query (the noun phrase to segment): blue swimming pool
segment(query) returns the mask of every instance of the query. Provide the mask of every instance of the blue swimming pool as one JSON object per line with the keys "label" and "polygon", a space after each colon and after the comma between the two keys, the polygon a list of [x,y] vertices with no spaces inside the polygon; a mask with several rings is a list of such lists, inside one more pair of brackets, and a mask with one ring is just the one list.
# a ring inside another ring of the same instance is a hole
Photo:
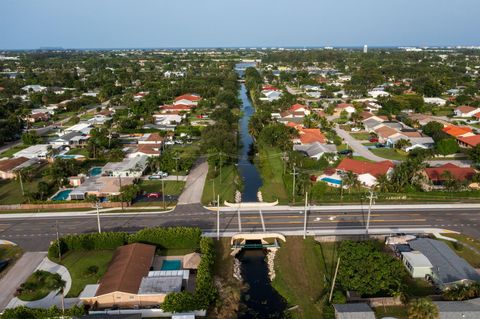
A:
{"label": "blue swimming pool", "polygon": [[342,183],[342,181],[337,179],[326,177],[322,178],[321,180],[325,182],[330,183],[337,185],[341,185]]}
{"label": "blue swimming pool", "polygon": [[102,171],[102,167],[94,167],[90,169],[89,174],[91,176],[96,176],[101,175]]}
{"label": "blue swimming pool", "polygon": [[164,260],[162,264],[161,270],[180,270],[182,266],[182,264],[181,260]]}
{"label": "blue swimming pool", "polygon": [[70,190],[64,190],[57,193],[52,199],[52,200],[57,201],[63,200],[67,200],[72,190],[68,189]]}

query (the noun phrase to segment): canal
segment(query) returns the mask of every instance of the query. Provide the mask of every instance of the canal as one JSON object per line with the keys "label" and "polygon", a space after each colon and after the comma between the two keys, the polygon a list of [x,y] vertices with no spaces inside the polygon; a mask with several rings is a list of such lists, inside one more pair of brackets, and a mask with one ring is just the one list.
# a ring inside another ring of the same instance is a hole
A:
{"label": "canal", "polygon": [[[260,319],[275,318],[284,318],[284,312],[287,306],[286,302],[278,292],[272,287],[268,273],[268,266],[266,262],[266,257],[264,249],[243,249],[236,257],[241,261],[241,271],[244,282],[248,284],[248,288],[242,293],[242,311],[238,315],[238,319],[245,319],[256,318]],[[238,169],[243,182],[242,202],[258,202],[257,193],[262,184],[261,174],[253,162],[254,152],[254,141],[248,130],[248,125],[251,117],[255,111],[250,100],[245,84],[241,83],[239,95],[242,102],[242,116],[239,122],[241,149],[239,150]],[[242,77],[246,68],[256,64],[250,65],[247,63],[236,64],[237,73]]]}
{"label": "canal", "polygon": [[254,141],[252,137],[249,133],[248,127],[249,121],[255,110],[249,98],[245,84],[242,83],[239,95],[242,102],[242,116],[239,122],[241,148],[239,152],[238,165],[239,173],[242,179],[243,183],[242,202],[257,202],[257,193],[262,184],[262,180],[259,171],[253,162],[254,150],[253,152]]}

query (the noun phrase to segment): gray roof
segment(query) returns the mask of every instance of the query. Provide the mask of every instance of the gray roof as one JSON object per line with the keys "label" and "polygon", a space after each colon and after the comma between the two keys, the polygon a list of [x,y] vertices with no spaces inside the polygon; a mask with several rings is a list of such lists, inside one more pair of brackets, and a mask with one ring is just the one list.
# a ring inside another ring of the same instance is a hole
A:
{"label": "gray roof", "polygon": [[366,303],[351,303],[347,304],[334,304],[335,311],[336,315],[336,319],[375,319],[375,315],[373,311],[370,306]]}
{"label": "gray roof", "polygon": [[388,127],[395,129],[400,130],[404,128],[404,125],[402,123],[394,121],[386,121],[382,122],[382,124]]}
{"label": "gray roof", "polygon": [[480,274],[469,264],[465,260],[461,258],[443,242],[427,238],[419,238],[408,242],[410,247],[415,250],[419,251],[425,255],[433,265],[433,272],[441,284],[449,284],[465,280],[476,281],[480,281]]}
{"label": "gray roof", "polygon": [[364,120],[363,123],[365,127],[372,128],[384,122],[382,121],[380,121],[373,118],[371,118]]}
{"label": "gray roof", "polygon": [[476,319],[480,318],[480,298],[464,301],[439,301],[434,303],[438,308],[440,316],[440,319],[456,319],[460,318],[465,319]]}
{"label": "gray roof", "polygon": [[299,151],[305,153],[310,157],[312,157],[322,153],[336,153],[336,146],[333,144],[322,144],[318,142],[313,142],[315,143],[300,145],[294,145],[293,148],[294,150]]}
{"label": "gray roof", "polygon": [[180,292],[182,287],[182,276],[172,276],[166,277],[144,277],[141,282],[138,294],[159,294],[175,292]]}

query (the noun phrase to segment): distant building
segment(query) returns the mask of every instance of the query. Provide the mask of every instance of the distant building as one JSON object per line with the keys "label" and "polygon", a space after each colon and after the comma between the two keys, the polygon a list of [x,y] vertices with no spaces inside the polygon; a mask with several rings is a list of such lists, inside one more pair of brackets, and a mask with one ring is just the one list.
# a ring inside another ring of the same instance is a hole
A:
{"label": "distant building", "polygon": [[346,304],[334,304],[333,306],[335,310],[335,319],[376,319],[375,314],[371,307],[366,303],[348,303]]}
{"label": "distant building", "polygon": [[366,53],[364,54],[368,53],[368,45],[364,45],[363,49],[363,53]]}

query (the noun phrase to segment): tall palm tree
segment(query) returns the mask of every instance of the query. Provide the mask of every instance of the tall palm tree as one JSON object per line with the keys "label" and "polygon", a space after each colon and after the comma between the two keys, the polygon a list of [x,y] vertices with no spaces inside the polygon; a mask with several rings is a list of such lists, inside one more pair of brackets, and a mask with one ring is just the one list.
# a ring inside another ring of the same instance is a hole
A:
{"label": "tall palm tree", "polygon": [[58,289],[57,295],[61,295],[61,300],[62,316],[62,318],[65,313],[65,300],[64,291],[66,287],[66,281],[60,279],[56,281],[54,289]]}
{"label": "tall palm tree", "polygon": [[377,176],[377,181],[376,188],[377,188],[379,192],[388,192],[390,187],[390,181],[387,175],[386,174],[382,174],[382,175]]}
{"label": "tall palm tree", "polygon": [[348,171],[342,178],[343,185],[347,187],[350,194],[352,188],[356,188],[360,186],[360,183],[357,178],[356,174],[350,171]]}
{"label": "tall palm tree", "polygon": [[439,311],[437,307],[430,299],[424,298],[419,298],[421,299],[416,299],[410,302],[408,306],[408,319],[439,319]]}

